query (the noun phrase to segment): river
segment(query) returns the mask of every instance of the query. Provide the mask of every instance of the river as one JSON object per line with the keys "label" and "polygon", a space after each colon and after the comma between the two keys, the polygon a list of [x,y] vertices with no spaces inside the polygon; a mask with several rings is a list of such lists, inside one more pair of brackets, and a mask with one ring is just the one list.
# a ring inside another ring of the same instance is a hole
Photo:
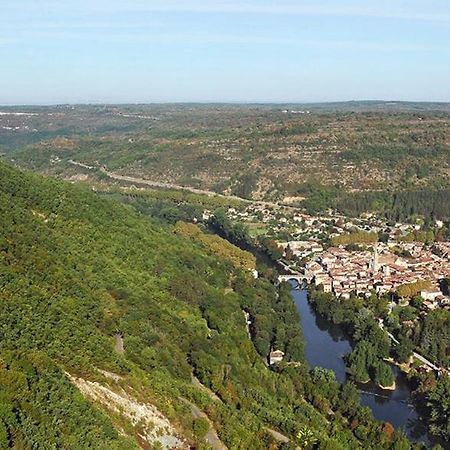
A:
{"label": "river", "polygon": [[[305,340],[305,355],[310,367],[318,366],[334,370],[338,381],[342,382],[346,380],[345,364],[343,358],[345,354],[351,351],[351,344],[348,337],[339,326],[332,324],[315,313],[307,299],[307,290],[292,289],[292,295],[301,318],[301,324]],[[430,441],[426,428],[421,422],[418,414],[411,402],[411,393],[404,375],[394,366],[396,377],[396,389],[392,391],[381,389],[371,383],[360,385],[361,403],[371,409],[375,418],[381,421],[389,422],[398,429],[402,429],[412,442],[417,442],[421,441],[429,445]]]}

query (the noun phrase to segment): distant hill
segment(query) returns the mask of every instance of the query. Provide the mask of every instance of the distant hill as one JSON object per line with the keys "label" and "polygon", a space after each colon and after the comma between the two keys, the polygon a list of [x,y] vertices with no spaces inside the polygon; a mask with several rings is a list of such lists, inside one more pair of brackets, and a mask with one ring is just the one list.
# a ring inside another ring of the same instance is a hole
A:
{"label": "distant hill", "polygon": [[[69,179],[99,179],[97,173],[69,164],[71,160],[99,168],[103,166],[115,173],[162,183],[193,187],[252,199],[293,202],[309,208],[313,205],[327,208],[342,204],[341,195],[367,195],[371,199],[382,191],[392,195],[402,192],[431,191],[436,198],[442,198],[440,192],[450,190],[450,142],[448,132],[450,121],[449,104],[432,103],[384,102],[373,101],[301,105],[157,105],[73,106],[9,109],[0,118],[0,146],[7,159],[23,167]],[[371,204],[364,197],[360,204]]]}
{"label": "distant hill", "polygon": [[446,102],[419,102],[397,101],[371,100],[362,101],[329,102],[296,104],[290,104],[282,105],[287,108],[307,110],[316,112],[321,111],[359,112],[398,112],[437,111],[450,112],[450,103]]}

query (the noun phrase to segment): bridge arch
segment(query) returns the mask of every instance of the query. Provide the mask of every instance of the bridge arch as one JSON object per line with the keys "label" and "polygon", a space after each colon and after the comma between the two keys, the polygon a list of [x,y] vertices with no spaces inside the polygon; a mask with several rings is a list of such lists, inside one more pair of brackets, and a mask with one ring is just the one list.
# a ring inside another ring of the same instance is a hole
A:
{"label": "bridge arch", "polygon": [[279,283],[284,282],[288,282],[292,280],[296,282],[297,284],[296,290],[297,289],[299,289],[304,284],[305,278],[303,275],[299,274],[288,274],[284,275],[279,275],[278,280]]}

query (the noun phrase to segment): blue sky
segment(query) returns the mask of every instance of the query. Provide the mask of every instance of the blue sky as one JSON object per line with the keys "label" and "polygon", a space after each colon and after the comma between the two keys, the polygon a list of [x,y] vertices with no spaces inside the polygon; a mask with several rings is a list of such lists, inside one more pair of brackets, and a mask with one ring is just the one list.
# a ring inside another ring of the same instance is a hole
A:
{"label": "blue sky", "polygon": [[305,102],[365,99],[450,101],[450,0],[122,0],[0,0],[0,104],[94,103],[215,101],[234,102]]}

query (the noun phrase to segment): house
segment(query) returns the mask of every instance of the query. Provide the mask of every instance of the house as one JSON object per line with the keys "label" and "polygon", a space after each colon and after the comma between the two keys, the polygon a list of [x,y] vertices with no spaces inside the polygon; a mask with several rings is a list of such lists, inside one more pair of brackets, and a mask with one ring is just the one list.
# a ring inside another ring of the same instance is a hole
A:
{"label": "house", "polygon": [[283,360],[284,354],[285,353],[280,350],[274,350],[269,353],[269,364],[271,365],[279,363]]}
{"label": "house", "polygon": [[435,298],[442,296],[442,292],[439,289],[435,288],[434,289],[426,290],[424,290],[420,292],[420,296],[425,300],[428,300],[433,302],[437,299]]}
{"label": "house", "polygon": [[423,308],[426,310],[431,311],[435,310],[438,306],[438,303],[432,300],[425,300],[423,303]]}
{"label": "house", "polygon": [[323,275],[316,275],[314,278],[314,282],[316,286],[321,285],[322,285],[323,289],[324,292],[328,293],[332,292],[332,279],[329,275],[325,274]]}

